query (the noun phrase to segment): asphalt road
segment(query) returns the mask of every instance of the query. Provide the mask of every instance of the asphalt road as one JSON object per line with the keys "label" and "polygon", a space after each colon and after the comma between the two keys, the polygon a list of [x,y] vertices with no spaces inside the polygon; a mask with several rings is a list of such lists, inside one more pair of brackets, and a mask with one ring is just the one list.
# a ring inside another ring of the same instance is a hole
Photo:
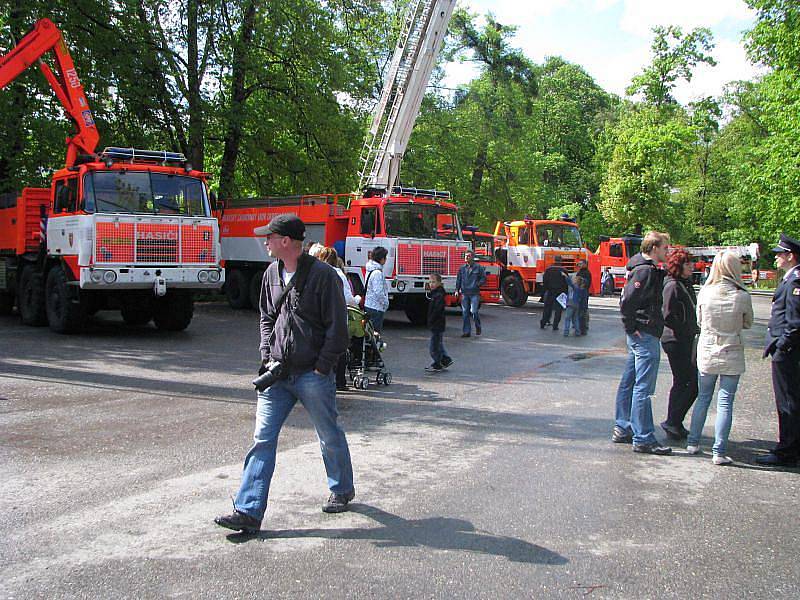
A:
{"label": "asphalt road", "polygon": [[[460,339],[458,312],[449,314],[446,344],[456,362],[449,372],[427,375],[427,331],[408,325],[400,314],[388,318],[386,332],[393,385],[339,395],[340,420],[348,433],[356,476],[357,496],[350,513],[327,516],[319,508],[327,493],[318,444],[303,409],[296,408],[282,434],[270,504],[261,537],[230,534],[211,523],[214,515],[229,511],[252,434],[255,397],[248,383],[258,362],[256,313],[232,311],[220,302],[200,305],[191,328],[180,335],[126,327],[112,313],[96,318],[89,334],[68,337],[21,326],[14,317],[0,317],[0,596],[10,598],[374,598],[742,598],[797,598],[800,587],[798,471],[769,471],[753,465],[752,456],[769,448],[777,433],[768,364],[758,357],[769,307],[767,298],[755,298],[757,324],[748,335],[748,369],[737,397],[729,454],[738,462],[732,467],[713,466],[708,452],[695,458],[680,448],[669,458],[642,456],[610,441],[614,394],[625,355],[615,299],[593,299],[590,335],[571,339],[538,327],[540,305],[483,307],[484,336]],[[664,358],[655,401],[656,420],[663,418],[670,375]],[[705,434],[714,433],[711,411]]]}

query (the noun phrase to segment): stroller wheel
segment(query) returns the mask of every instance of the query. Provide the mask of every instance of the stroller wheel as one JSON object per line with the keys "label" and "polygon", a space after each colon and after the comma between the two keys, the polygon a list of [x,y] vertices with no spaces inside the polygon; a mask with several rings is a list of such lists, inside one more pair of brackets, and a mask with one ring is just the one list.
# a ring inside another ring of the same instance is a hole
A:
{"label": "stroller wheel", "polygon": [[361,389],[363,390],[367,390],[369,386],[369,381],[368,377],[364,376],[361,381]]}
{"label": "stroller wheel", "polygon": [[383,374],[383,384],[387,386],[391,384],[392,382],[392,374],[389,372],[387,372]]}

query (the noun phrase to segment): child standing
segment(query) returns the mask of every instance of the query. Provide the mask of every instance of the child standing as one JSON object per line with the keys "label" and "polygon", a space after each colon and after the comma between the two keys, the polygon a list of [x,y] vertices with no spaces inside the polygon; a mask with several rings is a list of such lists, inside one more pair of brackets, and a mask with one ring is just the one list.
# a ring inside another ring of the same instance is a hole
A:
{"label": "child standing", "polygon": [[444,347],[443,336],[446,328],[445,313],[445,293],[442,283],[442,278],[440,274],[434,273],[429,276],[430,298],[428,309],[427,325],[431,332],[430,343],[430,353],[433,363],[425,368],[426,372],[438,372],[450,366],[453,362]]}
{"label": "child standing", "polygon": [[569,287],[568,300],[563,335],[568,338],[571,326],[575,331],[576,336],[585,335],[582,331],[582,312],[585,304],[588,304],[588,285],[585,279],[576,274],[571,277],[565,275]]}

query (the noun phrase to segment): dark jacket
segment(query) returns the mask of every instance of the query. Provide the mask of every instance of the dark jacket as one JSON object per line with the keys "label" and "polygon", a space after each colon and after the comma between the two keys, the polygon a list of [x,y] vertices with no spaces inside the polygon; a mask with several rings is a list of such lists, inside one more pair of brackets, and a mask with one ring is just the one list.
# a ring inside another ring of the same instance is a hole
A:
{"label": "dark jacket", "polygon": [[465,263],[458,270],[455,289],[467,295],[474,295],[480,293],[480,287],[486,283],[486,273],[484,267],[476,262],[471,266]]}
{"label": "dark jacket", "polygon": [[765,356],[772,355],[772,360],[778,362],[789,359],[796,359],[800,351],[800,267],[796,267],[779,284],[773,297],[771,313],[766,338]]}
{"label": "dark jacket", "polygon": [[434,332],[444,332],[446,327],[445,306],[445,289],[441,286],[430,291],[430,300],[428,304],[428,309],[427,324],[429,329]]}
{"label": "dark jacket", "polygon": [[589,295],[588,288],[580,287],[573,282],[567,275],[564,279],[569,287],[567,306],[583,310],[585,306],[588,306],[588,297]]}
{"label": "dark jacket", "polygon": [[587,283],[587,289],[591,290],[592,284],[592,276],[590,271],[588,267],[584,267],[578,270],[577,274],[584,279]]}
{"label": "dark jacket", "polygon": [[301,292],[295,288],[290,290],[275,320],[272,316],[275,302],[284,288],[281,276],[284,269],[282,261],[275,261],[270,264],[263,276],[260,303],[261,355],[263,360],[275,359],[287,365],[293,375],[315,370],[327,375],[349,344],[346,307],[340,278],[332,267],[308,255],[302,254],[295,278],[304,269],[308,269]]}
{"label": "dark jacket", "polygon": [[542,285],[545,291],[553,292],[555,298],[562,293],[566,293],[568,289],[567,282],[565,276],[567,274],[564,269],[555,265],[552,265],[546,269],[543,275]]}
{"label": "dark jacket", "polygon": [[664,331],[661,339],[662,343],[676,342],[688,343],[693,341],[695,336],[700,332],[696,315],[696,307],[697,301],[695,292],[691,282],[683,279],[677,279],[667,275],[664,280],[662,313],[664,318]]}
{"label": "dark jacket", "polygon": [[632,257],[626,266],[628,271],[626,283],[622,291],[620,306],[622,318],[626,333],[632,334],[638,331],[660,338],[663,332],[664,322],[662,311],[662,299],[663,281],[665,273],[662,269],[657,268],[653,261],[645,258],[639,253]]}

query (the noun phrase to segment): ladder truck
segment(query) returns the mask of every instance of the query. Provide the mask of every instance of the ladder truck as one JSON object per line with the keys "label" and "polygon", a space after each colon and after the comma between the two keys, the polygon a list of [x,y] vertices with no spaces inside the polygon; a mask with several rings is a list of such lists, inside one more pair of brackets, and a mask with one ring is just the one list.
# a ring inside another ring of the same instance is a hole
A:
{"label": "ladder truck", "polygon": [[[20,195],[13,194],[0,198],[0,314],[10,314],[16,304],[23,323],[34,326],[47,324],[59,334],[81,331],[88,316],[100,310],[119,309],[126,324],[141,326],[153,320],[159,329],[177,331],[187,328],[193,316],[193,292],[217,289],[225,282],[221,265],[218,226],[211,212],[206,173],[193,169],[181,153],[109,147],[99,154],[95,152],[99,136],[89,104],[61,32],[50,19],[43,19],[7,54],[0,56],[0,88],[4,88],[29,67],[37,63],[76,129],[68,139],[65,166],[55,171],[49,188],[25,187]],[[52,52],[56,69],[42,59]]]}
{"label": "ladder truck", "polygon": [[386,247],[389,254],[383,269],[390,291],[390,308],[402,309],[414,324],[425,323],[427,309],[426,282],[430,273],[441,273],[446,291],[454,291],[457,272],[470,245],[463,239],[456,207],[448,192],[400,186],[400,165],[457,0],[412,0],[403,18],[400,34],[360,157],[359,187],[363,192],[356,194],[301,196],[290,198],[261,198],[228,201],[219,214],[222,252],[227,274],[226,292],[230,305],[239,308],[255,304],[262,274],[270,260],[263,243],[253,230],[281,212],[293,212],[307,223],[307,239],[333,246],[345,262],[347,273],[356,294],[363,295],[366,263],[371,250],[378,246]]}

